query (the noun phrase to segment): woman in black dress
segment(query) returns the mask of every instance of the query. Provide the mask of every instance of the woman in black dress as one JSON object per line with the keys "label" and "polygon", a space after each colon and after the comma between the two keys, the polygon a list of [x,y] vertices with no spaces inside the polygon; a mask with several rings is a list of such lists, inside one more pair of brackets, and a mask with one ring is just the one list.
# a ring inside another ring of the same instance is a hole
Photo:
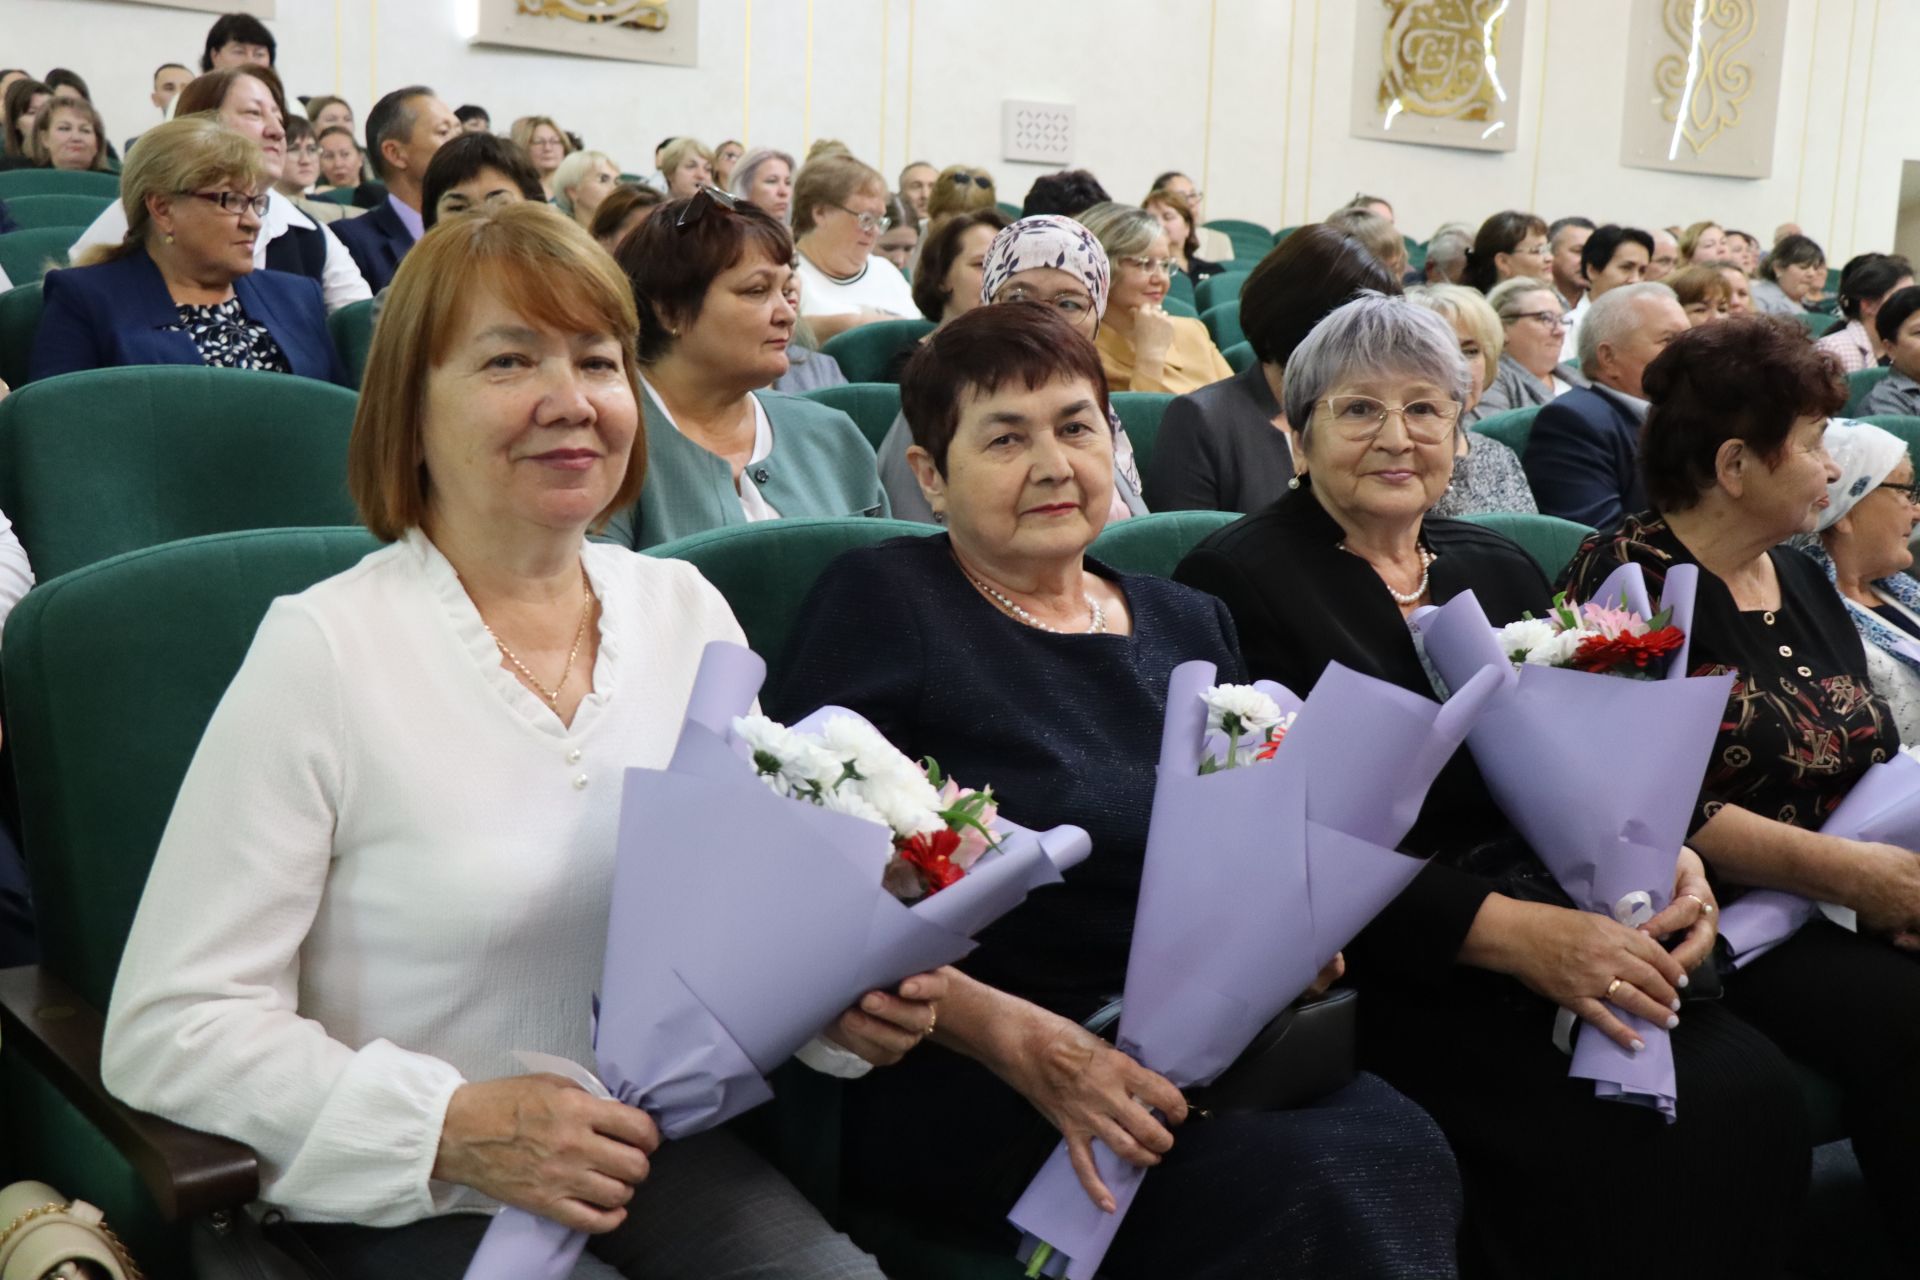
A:
{"label": "woman in black dress", "polygon": [[[1677,1004],[1688,972],[1704,962],[1714,942],[1712,894],[1698,858],[1683,849],[1671,906],[1639,931],[1574,908],[1501,813],[1464,748],[1432,788],[1405,849],[1435,861],[1349,948],[1350,975],[1360,991],[1361,1061],[1438,1119],[1458,1158],[1467,1196],[1461,1270],[1476,1277],[1617,1277],[1643,1249],[1671,1273],[1692,1277],[1772,1275],[1808,1175],[1809,1138],[1790,1064],[1769,1040],[1716,1003]],[[1471,590],[1496,624],[1546,612],[1551,598],[1541,571],[1514,543],[1470,524],[1424,518],[1451,478],[1455,424],[1469,381],[1455,333],[1437,314],[1370,293],[1335,310],[1292,355],[1285,373],[1286,408],[1307,473],[1286,499],[1209,537],[1180,565],[1176,578],[1222,598],[1234,616],[1250,672],[1305,693],[1331,661],[1426,694],[1432,690],[1405,622],[1412,610]],[[1614,1010],[1662,1022],[1680,1008],[1672,1039],[1678,1077],[1678,1122],[1649,1109],[1596,1098],[1592,1082],[1568,1077],[1568,1059],[1551,1040],[1557,1005],[1625,1045],[1634,1039]]]}
{"label": "woman in black dress", "polygon": [[909,456],[948,533],[847,553],[823,573],[795,629],[787,677],[767,698],[771,714],[790,718],[830,702],[861,712],[911,756],[930,755],[965,786],[993,785],[1007,817],[1033,827],[1077,823],[1093,836],[1093,857],[987,931],[941,1004],[933,1049],[848,1091],[847,1165],[856,1195],[910,1216],[923,1239],[952,1234],[1011,1253],[1018,1237],[1003,1218],[1063,1133],[1091,1198],[1109,1200],[1088,1157],[1093,1137],[1135,1164],[1161,1165],[1145,1182],[1101,1269],[1112,1278],[1451,1277],[1460,1192],[1440,1131],[1404,1097],[1369,1075],[1299,1110],[1189,1120],[1179,1090],[1079,1025],[1123,989],[1170,672],[1184,660],[1212,660],[1224,681],[1242,678],[1232,624],[1219,602],[1159,578],[1120,574],[1083,556],[1107,518],[1114,479],[1101,364],[1093,345],[1050,307],[1010,304],[973,310],[940,328],[907,368],[902,402],[916,442]]}

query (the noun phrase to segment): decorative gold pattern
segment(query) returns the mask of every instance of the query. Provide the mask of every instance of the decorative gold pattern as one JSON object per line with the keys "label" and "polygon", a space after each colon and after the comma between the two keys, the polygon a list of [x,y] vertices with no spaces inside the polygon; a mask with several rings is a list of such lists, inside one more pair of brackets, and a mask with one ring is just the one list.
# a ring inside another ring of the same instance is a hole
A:
{"label": "decorative gold pattern", "polygon": [[670,0],[518,0],[518,13],[530,16],[559,18],[583,23],[659,31],[666,29],[669,21],[667,7]]}
{"label": "decorative gold pattern", "polygon": [[1757,78],[1754,67],[1740,56],[1755,35],[1759,19],[1752,0],[1666,0],[1662,10],[1662,26],[1676,48],[1655,65],[1654,78],[1664,120],[1677,126],[1673,152],[1683,140],[1696,156],[1705,152],[1727,132],[1740,126],[1745,103],[1755,88]]}
{"label": "decorative gold pattern", "polygon": [[1497,121],[1506,93],[1498,78],[1497,57],[1502,19],[1510,0],[1380,0],[1391,10],[1383,40],[1378,106],[1387,122],[1400,113],[1480,123]]}

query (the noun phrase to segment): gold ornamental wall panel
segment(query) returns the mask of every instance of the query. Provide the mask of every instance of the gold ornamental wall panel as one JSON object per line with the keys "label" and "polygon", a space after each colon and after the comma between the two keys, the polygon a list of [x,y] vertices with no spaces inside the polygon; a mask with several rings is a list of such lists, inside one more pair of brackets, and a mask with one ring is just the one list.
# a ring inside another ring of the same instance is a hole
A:
{"label": "gold ornamental wall panel", "polygon": [[1515,148],[1526,0],[1361,0],[1356,30],[1351,133],[1363,138],[1492,151],[1509,151]]}
{"label": "gold ornamental wall panel", "polygon": [[1763,178],[1771,175],[1785,47],[1787,5],[1777,0],[1634,0],[1630,23],[1621,159],[1628,166],[1732,177]]}
{"label": "gold ornamental wall panel", "polygon": [[480,0],[480,23],[473,42],[589,57],[690,66],[696,65],[698,0]]}

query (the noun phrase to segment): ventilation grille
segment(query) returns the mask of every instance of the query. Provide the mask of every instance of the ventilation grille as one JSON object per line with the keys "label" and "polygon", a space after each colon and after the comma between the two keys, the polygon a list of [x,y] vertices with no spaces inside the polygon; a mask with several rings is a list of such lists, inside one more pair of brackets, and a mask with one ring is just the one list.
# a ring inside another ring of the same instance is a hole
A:
{"label": "ventilation grille", "polygon": [[1072,105],[1030,102],[1006,101],[1003,105],[1003,160],[1065,166],[1072,164],[1075,138],[1075,109]]}

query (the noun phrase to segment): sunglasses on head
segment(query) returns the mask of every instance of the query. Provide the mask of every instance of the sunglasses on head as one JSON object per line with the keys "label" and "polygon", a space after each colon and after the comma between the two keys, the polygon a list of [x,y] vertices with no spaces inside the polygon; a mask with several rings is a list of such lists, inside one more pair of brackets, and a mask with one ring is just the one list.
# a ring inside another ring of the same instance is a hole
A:
{"label": "sunglasses on head", "polygon": [[708,185],[700,188],[677,217],[675,227],[677,231],[683,232],[695,225],[712,209],[717,205],[728,212],[736,212],[738,203],[734,197],[714,186]]}
{"label": "sunglasses on head", "polygon": [[994,185],[991,177],[984,175],[971,175],[963,173],[956,173],[949,176],[949,180],[958,185],[964,186],[970,181],[979,188],[985,189]]}

